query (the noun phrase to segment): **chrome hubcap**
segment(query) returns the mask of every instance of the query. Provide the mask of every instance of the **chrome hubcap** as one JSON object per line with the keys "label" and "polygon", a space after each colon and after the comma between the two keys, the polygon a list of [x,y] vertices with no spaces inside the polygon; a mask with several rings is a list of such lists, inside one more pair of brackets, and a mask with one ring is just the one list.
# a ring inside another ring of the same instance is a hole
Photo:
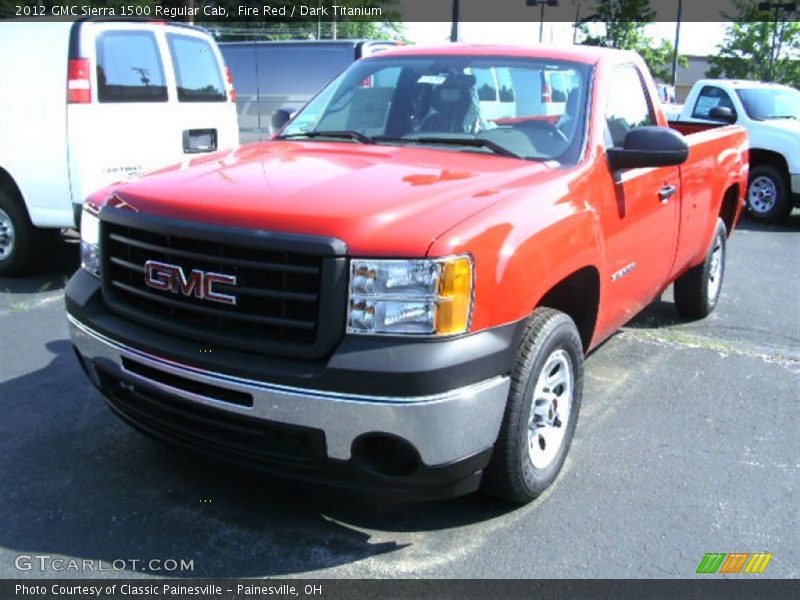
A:
{"label": "chrome hubcap", "polygon": [[554,461],[563,443],[571,414],[574,383],[573,373],[569,356],[565,350],[556,350],[548,357],[540,374],[534,389],[528,426],[528,453],[531,464],[538,469],[546,468]]}
{"label": "chrome hubcap", "polygon": [[721,237],[717,236],[714,241],[709,271],[708,292],[708,296],[710,300],[714,300],[717,296],[720,290],[723,272],[724,252],[724,246]]}
{"label": "chrome hubcap", "polygon": [[775,204],[777,197],[777,190],[774,182],[769,177],[763,176],[759,176],[752,181],[749,188],[748,197],[749,205],[754,212],[761,214],[768,212]]}
{"label": "chrome hubcap", "polygon": [[0,208],[0,260],[4,260],[8,258],[13,251],[15,240],[15,234],[13,224],[8,214]]}

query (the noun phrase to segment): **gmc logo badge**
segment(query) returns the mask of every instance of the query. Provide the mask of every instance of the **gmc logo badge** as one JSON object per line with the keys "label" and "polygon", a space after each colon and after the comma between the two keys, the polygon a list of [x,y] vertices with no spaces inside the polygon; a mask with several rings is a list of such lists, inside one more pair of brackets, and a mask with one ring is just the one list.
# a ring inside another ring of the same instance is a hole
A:
{"label": "gmc logo badge", "polygon": [[148,259],[144,266],[145,284],[149,287],[162,291],[169,291],[175,294],[179,293],[185,296],[194,296],[198,298],[229,305],[236,305],[237,301],[235,296],[214,291],[214,284],[223,284],[233,286],[237,284],[237,276],[209,272],[193,269],[187,277],[182,268],[178,266]]}

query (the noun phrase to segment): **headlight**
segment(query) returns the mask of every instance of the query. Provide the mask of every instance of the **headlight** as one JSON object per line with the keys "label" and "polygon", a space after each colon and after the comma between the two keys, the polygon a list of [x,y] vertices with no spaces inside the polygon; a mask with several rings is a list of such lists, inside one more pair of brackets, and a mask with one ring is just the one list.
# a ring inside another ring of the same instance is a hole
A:
{"label": "headlight", "polygon": [[379,260],[355,259],[351,261],[347,332],[359,334],[416,334],[443,335],[463,333],[468,330],[471,308],[473,271],[472,260],[468,255],[441,259],[405,260]]}
{"label": "headlight", "polygon": [[99,240],[99,219],[95,211],[84,207],[81,218],[81,267],[94,276],[99,277],[100,271]]}

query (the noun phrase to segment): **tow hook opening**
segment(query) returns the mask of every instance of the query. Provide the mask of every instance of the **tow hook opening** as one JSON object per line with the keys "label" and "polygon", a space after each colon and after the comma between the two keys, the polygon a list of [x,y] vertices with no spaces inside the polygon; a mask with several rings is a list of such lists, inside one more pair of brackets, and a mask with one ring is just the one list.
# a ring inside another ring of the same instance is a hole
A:
{"label": "tow hook opening", "polygon": [[369,433],[361,436],[353,442],[352,451],[353,460],[365,469],[373,473],[389,477],[401,477],[411,475],[422,463],[418,452],[408,441],[391,435],[378,433]]}
{"label": "tow hook opening", "polygon": [[80,366],[91,383],[99,390],[101,389],[101,383],[98,375],[91,360],[82,355],[74,345],[73,350]]}

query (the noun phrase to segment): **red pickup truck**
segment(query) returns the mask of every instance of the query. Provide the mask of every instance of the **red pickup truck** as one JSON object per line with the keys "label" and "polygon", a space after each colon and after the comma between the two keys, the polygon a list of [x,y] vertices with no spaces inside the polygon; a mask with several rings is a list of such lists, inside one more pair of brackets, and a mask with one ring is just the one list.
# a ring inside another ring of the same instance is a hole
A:
{"label": "red pickup truck", "polygon": [[[559,49],[453,45],[392,50],[354,63],[290,120],[278,111],[274,118],[282,128],[272,140],[200,158],[93,194],[83,207],[82,266],[67,285],[66,300],[72,338],[80,363],[115,413],[143,432],[205,455],[305,479],[422,498],[437,498],[483,490],[514,502],[528,502],[554,482],[574,435],[581,401],[584,356],[673,284],[679,312],[696,319],[713,311],[721,292],[726,242],[742,210],[748,172],[746,131],[737,126],[697,129],[685,136],[667,125],[647,68],[636,54],[592,48]],[[565,87],[564,101],[554,102],[546,82],[558,79]]]}

